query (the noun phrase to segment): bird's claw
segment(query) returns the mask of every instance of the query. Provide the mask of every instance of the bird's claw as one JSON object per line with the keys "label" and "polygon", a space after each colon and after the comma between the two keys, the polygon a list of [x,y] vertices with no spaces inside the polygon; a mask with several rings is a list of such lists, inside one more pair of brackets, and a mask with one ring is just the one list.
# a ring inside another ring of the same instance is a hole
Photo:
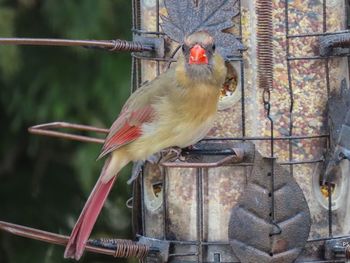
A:
{"label": "bird's claw", "polygon": [[195,145],[191,145],[185,148],[185,150],[197,150],[200,148],[194,144]]}
{"label": "bird's claw", "polygon": [[145,164],[147,160],[148,163],[155,164],[153,165],[158,164],[170,161],[180,160],[181,161],[185,161],[185,156],[182,155],[182,149],[179,147],[173,147],[162,150],[161,152],[154,154],[150,156],[144,161],[138,161],[134,162],[134,165],[133,165],[131,178],[129,179],[127,183],[130,184],[136,179],[137,179],[139,175],[142,171],[142,168]]}
{"label": "bird's claw", "polygon": [[178,160],[183,161],[185,160],[185,158],[182,154],[182,149],[179,147],[172,147],[161,151],[162,157],[161,162],[165,162]]}
{"label": "bird's claw", "polygon": [[133,181],[137,179],[139,175],[142,171],[142,169],[145,163],[145,161],[137,161],[135,162],[134,163],[132,169],[131,177],[130,178],[127,182],[127,184],[131,184]]}
{"label": "bird's claw", "polygon": [[143,160],[134,162],[133,168],[132,169],[132,173],[130,179],[126,182],[129,184],[131,184],[134,180],[138,178],[139,175],[142,171],[143,166],[145,165],[146,161],[152,164],[159,164],[160,160],[161,162],[162,157],[161,153],[157,153],[150,156],[144,162]]}
{"label": "bird's claw", "polygon": [[162,158],[162,154],[160,153],[156,153],[152,155],[147,158],[146,161],[152,164],[159,164],[159,162],[160,162]]}

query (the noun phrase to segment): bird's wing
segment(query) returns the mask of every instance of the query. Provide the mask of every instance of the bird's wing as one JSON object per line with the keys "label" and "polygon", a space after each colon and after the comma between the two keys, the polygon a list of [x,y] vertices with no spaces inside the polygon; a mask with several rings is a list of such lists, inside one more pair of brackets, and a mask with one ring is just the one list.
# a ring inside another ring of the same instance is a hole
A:
{"label": "bird's wing", "polygon": [[125,104],[119,116],[113,124],[106,139],[99,158],[103,157],[109,153],[133,141],[142,135],[142,124],[152,122],[156,114],[152,104],[157,101],[161,97],[167,94],[169,90],[175,83],[174,78],[175,74],[173,66],[159,77],[143,86],[131,95]]}
{"label": "bird's wing", "polygon": [[122,112],[115,122],[114,122],[106,139],[99,158],[101,158],[120,147],[129,143],[141,136],[142,132],[141,128],[142,124],[152,121],[154,115],[154,111],[151,105],[132,111]]}

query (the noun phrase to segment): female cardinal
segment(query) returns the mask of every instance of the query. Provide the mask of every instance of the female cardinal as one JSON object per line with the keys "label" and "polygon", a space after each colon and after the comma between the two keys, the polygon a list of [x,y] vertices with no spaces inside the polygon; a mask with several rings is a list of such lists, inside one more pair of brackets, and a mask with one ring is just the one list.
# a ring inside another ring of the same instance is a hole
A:
{"label": "female cardinal", "polygon": [[192,34],[185,38],[182,48],[182,53],[179,57],[177,63],[157,78],[132,94],[124,106],[119,116],[112,126],[103,146],[100,158],[109,154],[98,180],[88,199],[72,232],[64,254],[65,258],[74,258],[78,261],[83,253],[94,224],[113,185],[120,170],[131,161],[143,160],[165,148],[175,146],[183,148],[191,145],[197,142],[207,134],[215,118],[221,88],[225,80],[227,70],[223,58],[215,50],[214,38],[206,32],[201,31]]}

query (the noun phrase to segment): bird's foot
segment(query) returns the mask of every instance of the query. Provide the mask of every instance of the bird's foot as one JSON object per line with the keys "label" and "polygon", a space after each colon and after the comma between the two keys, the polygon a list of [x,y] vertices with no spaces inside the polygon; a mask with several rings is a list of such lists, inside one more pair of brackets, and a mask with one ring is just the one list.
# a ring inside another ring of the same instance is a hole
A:
{"label": "bird's foot", "polygon": [[162,153],[157,153],[148,157],[145,161],[143,160],[134,162],[133,168],[132,169],[132,173],[130,179],[126,182],[129,184],[130,184],[135,180],[137,179],[139,175],[142,171],[142,169],[146,162],[148,162],[152,164],[159,164],[162,159]]}
{"label": "bird's foot", "polygon": [[145,161],[140,160],[142,161],[138,161],[134,162],[132,169],[131,177],[130,178],[127,182],[127,184],[131,184],[133,181],[137,179],[139,175],[142,171],[142,167],[144,166],[145,162]]}
{"label": "bird's foot", "polygon": [[195,145],[191,145],[185,148],[184,150],[197,150],[200,148],[194,144]]}
{"label": "bird's foot", "polygon": [[132,170],[131,178],[129,179],[127,183],[130,184],[135,180],[137,179],[139,175],[142,171],[142,169],[146,162],[147,161],[148,162],[152,164],[158,164],[166,162],[178,160],[183,161],[185,161],[185,157],[182,154],[182,149],[179,147],[172,147],[163,150],[158,153],[152,155],[147,158],[146,161],[137,161],[135,162],[134,163]]}
{"label": "bird's foot", "polygon": [[162,156],[161,161],[161,162],[165,162],[179,160],[183,161],[184,160],[184,156],[182,154],[182,149],[179,147],[170,147],[172,148],[168,148],[161,151]]}
{"label": "bird's foot", "polygon": [[152,155],[147,158],[146,161],[152,164],[159,164],[159,162],[160,162],[162,158],[162,154],[160,153],[156,153]]}

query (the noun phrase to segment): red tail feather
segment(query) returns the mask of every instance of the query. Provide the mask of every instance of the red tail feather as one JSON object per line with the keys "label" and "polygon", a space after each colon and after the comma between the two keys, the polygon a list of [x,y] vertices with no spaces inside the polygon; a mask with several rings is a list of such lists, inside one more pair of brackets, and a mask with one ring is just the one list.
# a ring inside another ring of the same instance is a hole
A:
{"label": "red tail feather", "polygon": [[110,161],[111,160],[107,159],[99,179],[98,180],[84,207],[76,224],[73,229],[65,251],[64,258],[73,258],[79,260],[83,254],[87,241],[91,233],[93,227],[101,210],[110,191],[117,177],[114,177],[106,183],[102,183],[101,179]]}

